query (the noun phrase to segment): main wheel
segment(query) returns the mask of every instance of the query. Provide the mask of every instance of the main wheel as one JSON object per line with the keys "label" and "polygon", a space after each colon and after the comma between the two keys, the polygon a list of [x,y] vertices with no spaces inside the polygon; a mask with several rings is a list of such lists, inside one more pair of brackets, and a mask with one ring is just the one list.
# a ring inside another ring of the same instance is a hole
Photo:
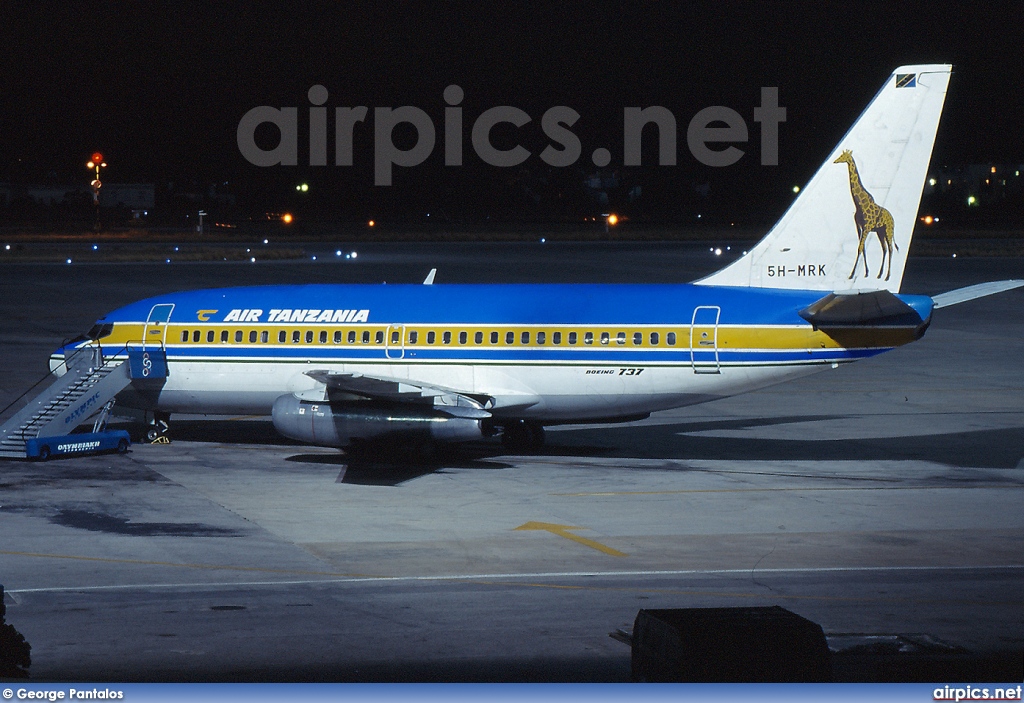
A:
{"label": "main wheel", "polygon": [[39,451],[39,458],[41,461],[45,461],[49,459],[51,455],[51,451],[48,445],[43,445]]}
{"label": "main wheel", "polygon": [[504,425],[501,439],[504,446],[512,452],[525,452],[534,451],[543,446],[545,439],[544,429],[541,424],[519,420],[510,422]]}
{"label": "main wheel", "polygon": [[119,454],[123,454],[127,453],[129,445],[128,441],[123,438],[119,440],[117,447],[117,451]]}

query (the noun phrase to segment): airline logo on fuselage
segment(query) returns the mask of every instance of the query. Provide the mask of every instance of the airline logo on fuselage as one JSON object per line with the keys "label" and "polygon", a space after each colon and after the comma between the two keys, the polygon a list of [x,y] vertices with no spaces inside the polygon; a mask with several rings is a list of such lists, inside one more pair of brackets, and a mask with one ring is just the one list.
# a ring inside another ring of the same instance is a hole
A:
{"label": "airline logo on fuselage", "polygon": [[271,322],[282,323],[289,322],[312,323],[344,323],[367,322],[370,310],[344,309],[271,309],[264,320],[264,309],[232,309],[225,317],[223,322]]}

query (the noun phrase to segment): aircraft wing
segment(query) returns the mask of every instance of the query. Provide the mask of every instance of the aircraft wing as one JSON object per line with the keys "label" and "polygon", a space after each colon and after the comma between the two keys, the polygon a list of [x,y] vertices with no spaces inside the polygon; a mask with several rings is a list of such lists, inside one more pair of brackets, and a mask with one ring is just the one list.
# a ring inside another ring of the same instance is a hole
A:
{"label": "aircraft wing", "polygon": [[367,398],[405,402],[414,402],[432,399],[445,410],[461,416],[490,417],[490,413],[484,409],[493,406],[493,399],[485,395],[465,393],[457,389],[422,383],[412,380],[357,373],[341,373],[324,370],[310,370],[306,375],[326,385],[329,394],[336,392],[352,394]]}

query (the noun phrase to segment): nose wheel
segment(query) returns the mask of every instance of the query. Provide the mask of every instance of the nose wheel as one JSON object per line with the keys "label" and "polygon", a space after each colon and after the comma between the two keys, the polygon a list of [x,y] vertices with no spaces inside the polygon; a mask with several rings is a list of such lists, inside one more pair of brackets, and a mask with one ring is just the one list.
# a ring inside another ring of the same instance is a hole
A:
{"label": "nose wheel", "polygon": [[153,420],[150,423],[145,434],[146,441],[156,444],[163,443],[169,443],[169,426],[170,414],[159,412],[154,414]]}

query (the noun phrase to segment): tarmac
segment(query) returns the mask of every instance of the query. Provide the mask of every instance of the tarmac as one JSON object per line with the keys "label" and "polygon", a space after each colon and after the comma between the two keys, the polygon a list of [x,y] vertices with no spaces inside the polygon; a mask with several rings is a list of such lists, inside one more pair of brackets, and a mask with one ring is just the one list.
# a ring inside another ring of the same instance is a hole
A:
{"label": "tarmac", "polygon": [[[172,444],[135,444],[129,454],[0,464],[0,583],[5,587],[6,617],[32,644],[32,679],[62,681],[629,681],[631,648],[609,634],[628,633],[639,609],[781,605],[821,625],[833,650],[839,680],[935,680],[938,674],[1020,676],[1024,631],[1024,291],[1017,290],[937,311],[924,339],[879,357],[750,394],[662,413],[627,425],[549,427],[547,447],[533,456],[507,456],[498,441],[470,443],[423,465],[303,446],[277,436],[267,418],[172,418]],[[119,305],[168,290],[273,282],[416,282],[437,266],[437,283],[491,281],[689,281],[725,263],[702,245],[662,243],[366,244],[355,261],[321,251],[316,263],[7,265],[2,270],[0,408],[44,374],[49,352]],[[903,292],[933,294],[983,281],[1024,277],[1024,260],[1003,258],[910,258]]]}

